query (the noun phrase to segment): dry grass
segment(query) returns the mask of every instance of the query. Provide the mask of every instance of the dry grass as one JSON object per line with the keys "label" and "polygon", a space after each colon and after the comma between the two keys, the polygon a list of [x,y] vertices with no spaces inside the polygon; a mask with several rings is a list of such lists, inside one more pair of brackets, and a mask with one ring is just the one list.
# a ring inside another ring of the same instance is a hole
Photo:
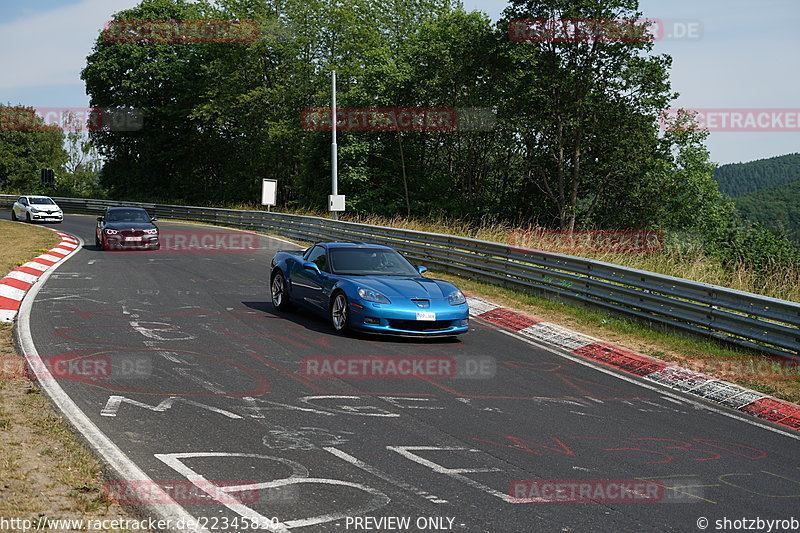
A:
{"label": "dry grass", "polygon": [[46,228],[20,222],[13,222],[9,220],[0,220],[0,277],[5,274],[28,261],[33,257],[49,250],[57,245],[60,241],[60,236]]}

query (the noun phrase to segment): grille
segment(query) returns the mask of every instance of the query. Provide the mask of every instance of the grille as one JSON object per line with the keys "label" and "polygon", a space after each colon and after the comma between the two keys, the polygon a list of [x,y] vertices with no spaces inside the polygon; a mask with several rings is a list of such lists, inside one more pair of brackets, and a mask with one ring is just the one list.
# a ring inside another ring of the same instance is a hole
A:
{"label": "grille", "polygon": [[437,321],[424,321],[410,320],[390,319],[389,323],[392,328],[411,331],[432,331],[448,329],[451,325],[452,321],[447,320]]}

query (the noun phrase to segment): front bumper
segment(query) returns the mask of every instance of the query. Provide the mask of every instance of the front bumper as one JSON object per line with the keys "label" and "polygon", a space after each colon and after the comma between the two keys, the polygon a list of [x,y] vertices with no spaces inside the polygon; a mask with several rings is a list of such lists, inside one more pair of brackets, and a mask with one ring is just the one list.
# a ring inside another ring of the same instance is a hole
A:
{"label": "front bumper", "polygon": [[39,213],[35,213],[31,212],[30,215],[32,220],[37,221],[41,221],[48,222],[46,221],[59,222],[63,222],[63,213],[45,213],[41,212]]}
{"label": "front bumper", "polygon": [[150,236],[148,235],[142,236],[142,241],[130,241],[119,235],[105,235],[107,249],[114,250],[145,250],[160,249],[160,242],[157,235]]}
{"label": "front bumper", "polygon": [[[446,336],[463,334],[469,330],[469,311],[468,304],[450,305],[445,301],[432,302],[430,306],[425,308],[419,308],[410,302],[406,303],[379,304],[362,300],[350,302],[350,324],[353,328],[373,333],[416,336]],[[433,314],[433,319],[428,315],[422,320],[419,313],[425,314]]]}

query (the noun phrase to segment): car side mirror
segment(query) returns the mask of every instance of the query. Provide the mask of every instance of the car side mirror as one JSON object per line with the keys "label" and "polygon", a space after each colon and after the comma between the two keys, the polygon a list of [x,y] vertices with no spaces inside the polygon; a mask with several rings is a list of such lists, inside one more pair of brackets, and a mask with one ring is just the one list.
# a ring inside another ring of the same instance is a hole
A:
{"label": "car side mirror", "polygon": [[152,218],[151,216],[151,221],[154,222],[158,220],[159,219],[155,216],[153,216]]}
{"label": "car side mirror", "polygon": [[317,273],[317,274],[321,274],[321,272],[317,264],[316,264],[312,262],[307,262],[303,263],[303,268],[309,270],[311,270]]}
{"label": "car side mirror", "polygon": [[418,271],[420,275],[428,271],[428,268],[420,265],[421,266],[417,266],[417,271]]}
{"label": "car side mirror", "polygon": [[98,222],[102,222],[104,221],[104,217],[102,216],[98,216],[97,219]]}

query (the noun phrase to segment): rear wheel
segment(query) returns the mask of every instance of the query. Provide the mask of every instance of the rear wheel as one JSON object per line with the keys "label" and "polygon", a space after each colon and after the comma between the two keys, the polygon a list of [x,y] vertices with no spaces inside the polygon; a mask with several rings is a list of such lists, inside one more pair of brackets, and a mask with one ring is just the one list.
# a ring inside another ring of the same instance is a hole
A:
{"label": "rear wheel", "polygon": [[275,308],[280,311],[288,310],[290,306],[287,293],[287,286],[285,278],[282,272],[278,270],[274,274],[272,278],[271,287],[272,302]]}
{"label": "rear wheel", "polygon": [[342,292],[335,293],[330,310],[330,317],[333,328],[335,329],[337,333],[344,333],[348,331],[350,323],[349,316],[348,301],[346,295]]}

